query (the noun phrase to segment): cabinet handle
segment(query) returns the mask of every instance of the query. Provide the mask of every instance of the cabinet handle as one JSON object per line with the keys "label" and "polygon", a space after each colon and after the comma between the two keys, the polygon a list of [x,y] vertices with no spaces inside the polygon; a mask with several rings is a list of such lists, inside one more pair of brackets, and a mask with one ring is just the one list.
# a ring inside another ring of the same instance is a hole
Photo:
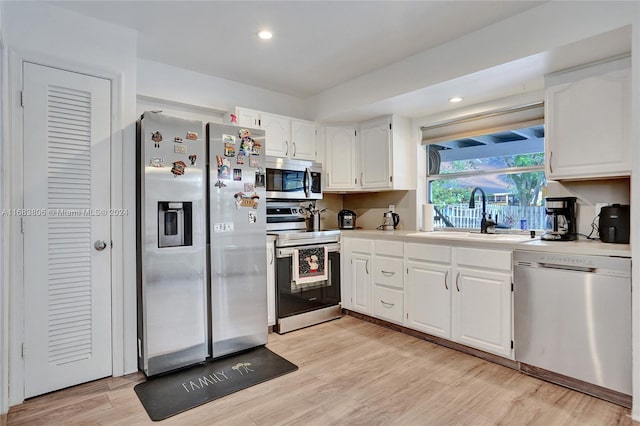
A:
{"label": "cabinet handle", "polygon": [[384,300],[380,300],[380,301],[383,305],[392,307],[396,305],[395,304],[386,302]]}
{"label": "cabinet handle", "polygon": [[369,274],[368,268],[369,260],[370,259],[367,259],[365,265],[365,269],[367,274]]}
{"label": "cabinet handle", "polygon": [[331,186],[330,175],[329,171],[328,173],[327,171],[327,186]]}
{"label": "cabinet handle", "polygon": [[363,174],[361,171],[360,178],[361,186],[363,183]]}
{"label": "cabinet handle", "polygon": [[549,156],[549,167],[550,173],[553,173],[552,162],[552,153],[553,155],[552,151],[550,151]]}
{"label": "cabinet handle", "polygon": [[395,274],[395,272],[393,271],[387,271],[381,270],[382,274],[384,274],[386,276],[391,276]]}
{"label": "cabinet handle", "polygon": [[448,290],[447,281],[449,273],[449,271],[447,270],[445,275],[444,280],[445,289]]}
{"label": "cabinet handle", "polygon": [[288,141],[285,141],[286,147],[285,156],[288,156],[288,152],[289,146]]}
{"label": "cabinet handle", "polygon": [[460,292],[459,284],[459,280],[460,272],[458,272],[456,278],[456,287],[458,292]]}
{"label": "cabinet handle", "polygon": [[269,249],[268,253],[269,253],[271,258],[269,262],[269,265],[272,265],[274,260],[274,258],[273,249]]}
{"label": "cabinet handle", "polygon": [[296,155],[297,150],[295,142],[292,142],[293,146],[293,157],[297,156]]}

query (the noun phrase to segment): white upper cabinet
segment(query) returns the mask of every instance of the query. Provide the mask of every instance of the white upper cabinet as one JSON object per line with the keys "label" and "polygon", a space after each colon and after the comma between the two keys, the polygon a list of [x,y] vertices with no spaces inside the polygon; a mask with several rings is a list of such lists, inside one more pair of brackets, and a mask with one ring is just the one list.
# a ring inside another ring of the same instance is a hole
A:
{"label": "white upper cabinet", "polygon": [[631,171],[631,145],[630,140],[631,96],[630,59],[627,57],[570,71],[549,75],[546,79],[545,108],[546,143],[546,172],[549,179],[563,180],[628,176]]}
{"label": "white upper cabinet", "polygon": [[246,127],[260,129],[262,128],[260,122],[260,113],[261,112],[239,107],[235,109],[239,127]]}
{"label": "white upper cabinet", "polygon": [[391,189],[393,185],[393,178],[391,170],[393,153],[391,147],[391,124],[388,117],[363,123],[360,128],[360,142],[361,184],[361,189]]}
{"label": "white upper cabinet", "polygon": [[412,140],[409,119],[396,116],[387,116],[360,123],[356,126],[325,126],[325,162],[324,167],[327,173],[326,191],[334,190],[339,192],[415,189],[416,185],[413,159],[417,152],[417,143],[412,145]]}
{"label": "white upper cabinet", "polygon": [[270,156],[283,157],[316,161],[317,155],[316,153],[317,149],[316,141],[317,127],[315,122],[301,120],[279,115],[237,107],[236,112],[239,126],[255,128],[261,129],[265,131],[265,153]]}
{"label": "white upper cabinet", "polygon": [[412,173],[413,167],[412,142],[409,119],[397,116],[388,116],[361,123],[358,138],[360,165],[360,189],[367,190],[406,189],[415,189],[416,183]]}
{"label": "white upper cabinet", "polygon": [[277,115],[265,113],[260,113],[261,120],[261,127],[265,132],[265,137],[266,155],[282,157],[289,157],[290,150],[292,153],[290,138],[290,119]]}
{"label": "white upper cabinet", "polygon": [[359,175],[356,168],[356,128],[353,126],[325,126],[325,160],[323,166],[326,173],[325,186],[325,190],[350,190],[356,187],[358,184]]}
{"label": "white upper cabinet", "polygon": [[291,119],[290,125],[291,131],[292,150],[289,156],[292,158],[310,160],[315,161],[317,156],[317,148],[316,144],[317,126],[315,122],[301,120],[295,119]]}

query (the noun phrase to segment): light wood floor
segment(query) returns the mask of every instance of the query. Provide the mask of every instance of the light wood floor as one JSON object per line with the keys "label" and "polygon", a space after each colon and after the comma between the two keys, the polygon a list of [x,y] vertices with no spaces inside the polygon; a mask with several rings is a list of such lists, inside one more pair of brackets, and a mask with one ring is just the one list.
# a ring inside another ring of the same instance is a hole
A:
{"label": "light wood floor", "polygon": [[[300,366],[298,371],[214,401],[163,421],[161,425],[330,425],[334,424],[389,425],[632,425],[629,410],[589,396],[524,375],[514,370],[350,317],[344,318],[284,335],[270,334],[268,348]],[[104,379],[35,398],[9,410],[8,425],[127,425],[152,424],[133,390],[133,386],[145,378],[138,372],[124,377]]]}

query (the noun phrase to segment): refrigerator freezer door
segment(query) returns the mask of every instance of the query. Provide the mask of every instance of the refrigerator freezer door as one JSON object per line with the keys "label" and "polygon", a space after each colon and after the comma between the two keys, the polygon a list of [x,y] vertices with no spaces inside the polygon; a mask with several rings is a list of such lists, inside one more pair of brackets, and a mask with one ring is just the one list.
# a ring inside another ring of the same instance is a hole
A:
{"label": "refrigerator freezer door", "polygon": [[264,180],[264,130],[248,129],[250,135],[242,135],[240,127],[213,123],[208,123],[207,127],[209,171],[210,255],[212,352],[214,358],[267,343],[266,246],[266,207]]}
{"label": "refrigerator freezer door", "polygon": [[149,376],[203,361],[207,358],[206,261],[206,221],[205,141],[202,122],[185,120],[146,111],[138,123],[138,262],[138,307],[139,367]]}

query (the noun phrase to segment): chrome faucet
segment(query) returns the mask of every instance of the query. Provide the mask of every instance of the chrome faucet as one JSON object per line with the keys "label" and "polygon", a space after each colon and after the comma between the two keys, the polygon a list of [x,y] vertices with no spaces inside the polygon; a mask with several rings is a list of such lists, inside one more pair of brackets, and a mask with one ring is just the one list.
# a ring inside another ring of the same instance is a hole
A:
{"label": "chrome faucet", "polygon": [[491,227],[495,227],[496,223],[492,220],[486,218],[486,194],[481,188],[477,187],[472,190],[470,201],[469,204],[469,208],[475,208],[475,197],[476,191],[480,191],[482,198],[482,217],[480,227],[481,225],[481,233],[487,233],[487,229]]}

